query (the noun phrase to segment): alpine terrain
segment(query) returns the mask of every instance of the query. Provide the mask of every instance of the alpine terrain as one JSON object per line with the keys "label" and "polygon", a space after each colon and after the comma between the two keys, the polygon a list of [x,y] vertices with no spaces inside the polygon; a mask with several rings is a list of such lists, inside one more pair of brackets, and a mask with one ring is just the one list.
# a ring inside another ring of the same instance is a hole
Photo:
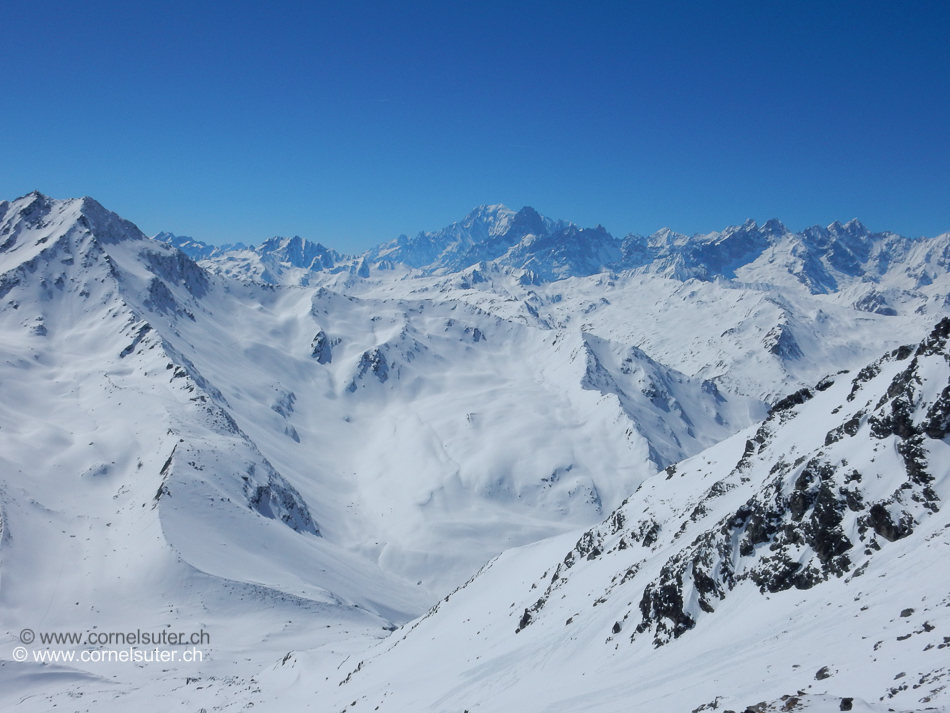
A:
{"label": "alpine terrain", "polygon": [[[871,231],[856,220],[792,232],[776,219],[690,237],[665,230],[623,237],[499,205],[479,207],[456,224],[347,255],[295,236],[218,246],[166,232],[150,237],[91,198],[56,200],[36,192],[0,205],[0,664],[0,709],[20,711],[178,710],[451,711],[942,711],[950,709],[950,548],[950,344],[950,233],[924,239]],[[154,649],[175,654],[159,660],[134,657]]]}

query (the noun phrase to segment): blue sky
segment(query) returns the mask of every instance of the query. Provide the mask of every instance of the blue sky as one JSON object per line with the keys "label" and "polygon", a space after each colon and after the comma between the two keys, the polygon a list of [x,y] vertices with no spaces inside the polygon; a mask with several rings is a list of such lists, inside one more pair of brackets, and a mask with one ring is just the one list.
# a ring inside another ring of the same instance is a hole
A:
{"label": "blue sky", "polygon": [[666,226],[688,234],[776,216],[794,229],[858,217],[872,229],[933,236],[950,228],[950,2],[774,2],[571,2],[257,2],[65,3],[7,3],[0,12],[2,85],[0,117],[0,200],[38,189],[55,197],[90,195],[152,234],[163,229],[212,242],[257,242],[273,235],[300,235],[345,251],[359,251],[397,235],[442,227],[480,204],[530,205],[547,215],[587,225],[602,224],[614,234],[649,233]]}

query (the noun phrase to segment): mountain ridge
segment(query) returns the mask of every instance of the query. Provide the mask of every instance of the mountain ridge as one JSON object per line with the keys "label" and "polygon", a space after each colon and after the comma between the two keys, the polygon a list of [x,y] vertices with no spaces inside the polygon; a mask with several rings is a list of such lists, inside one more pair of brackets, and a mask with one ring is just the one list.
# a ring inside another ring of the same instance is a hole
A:
{"label": "mountain ridge", "polygon": [[462,220],[435,232],[420,232],[414,239],[404,235],[349,259],[317,243],[302,240],[297,250],[322,256],[308,261],[290,258],[276,238],[250,249],[256,257],[238,248],[221,249],[190,240],[180,241],[193,258],[206,260],[210,269],[278,284],[313,284],[312,272],[347,272],[362,277],[400,265],[423,274],[450,275],[488,262],[508,270],[523,271],[542,281],[617,272],[650,273],[683,281],[724,279],[749,283],[802,287],[812,294],[837,294],[847,291],[855,308],[887,315],[896,314],[905,302],[915,310],[941,289],[927,289],[950,262],[950,232],[931,238],[907,238],[888,231],[872,232],[856,219],[792,232],[777,218],[760,226],[753,220],[721,230],[689,236],[664,228],[648,236],[633,234],[618,239],[601,227],[584,229],[562,220],[548,219],[527,206],[517,212],[500,205],[478,206]]}

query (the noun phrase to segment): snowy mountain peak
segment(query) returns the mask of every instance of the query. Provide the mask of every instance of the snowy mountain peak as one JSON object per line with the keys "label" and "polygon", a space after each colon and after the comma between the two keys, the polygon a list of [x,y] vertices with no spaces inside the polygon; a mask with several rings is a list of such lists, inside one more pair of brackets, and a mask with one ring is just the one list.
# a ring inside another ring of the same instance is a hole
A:
{"label": "snowy mountain peak", "polygon": [[762,232],[771,236],[780,236],[789,232],[786,226],[778,218],[774,218],[769,220],[762,226],[761,230]]}
{"label": "snowy mountain peak", "polygon": [[314,243],[297,236],[289,238],[278,236],[265,241],[254,251],[263,258],[268,258],[273,261],[288,263],[290,266],[304,268],[311,270],[331,269],[342,256],[335,251],[329,249],[319,243]]}
{"label": "snowy mountain peak", "polygon": [[172,246],[177,248],[196,261],[224,255],[230,252],[244,250],[249,247],[240,242],[217,245],[210,245],[189,236],[179,236],[172,233],[163,231],[155,235],[152,239]]}
{"label": "snowy mountain peak", "polygon": [[203,266],[213,272],[243,279],[273,284],[308,284],[312,273],[344,269],[341,263],[349,264],[345,256],[318,243],[314,243],[298,236],[290,237],[275,236],[262,242],[259,246],[248,246],[240,242],[236,243],[213,246],[187,236],[177,236],[166,231],[156,234],[153,239],[177,248],[196,261],[204,261]]}
{"label": "snowy mountain peak", "polygon": [[116,243],[127,240],[132,240],[136,241],[147,240],[147,236],[134,224],[102,206],[98,201],[89,197],[83,197],[80,201],[80,212],[82,216],[79,221],[82,225],[84,218],[88,228],[101,243]]}
{"label": "snowy mountain peak", "polygon": [[64,240],[75,240],[89,247],[95,245],[113,245],[126,242],[147,240],[146,236],[133,224],[105,208],[92,198],[57,200],[36,191],[2,205],[0,215],[0,271],[6,271],[31,260],[44,251],[52,249]]}
{"label": "snowy mountain peak", "polygon": [[828,231],[834,234],[845,234],[853,236],[861,236],[868,235],[869,231],[856,217],[843,224],[836,220],[828,226]]}
{"label": "snowy mountain peak", "polygon": [[439,273],[456,272],[479,262],[493,260],[503,255],[509,248],[527,235],[544,234],[565,225],[562,221],[554,221],[543,217],[532,208],[526,207],[518,212],[499,204],[479,206],[460,221],[434,232],[422,232],[412,239],[404,235],[369,252],[368,257],[373,260],[385,260],[403,263],[411,267]]}
{"label": "snowy mountain peak", "polygon": [[471,229],[477,226],[484,226],[489,235],[496,235],[505,231],[510,220],[515,215],[515,211],[501,204],[479,206],[472,210],[458,225]]}
{"label": "snowy mountain peak", "polygon": [[[516,212],[501,204],[477,206],[462,219],[437,231],[421,232],[414,237],[402,235],[355,258],[346,258],[323,246],[297,238],[274,238],[253,249],[238,245],[213,248],[202,243],[164,233],[155,237],[185,251],[212,271],[253,280],[283,284],[310,284],[319,278],[310,273],[349,273],[364,280],[401,265],[432,275],[460,274],[476,265],[492,264],[503,270],[527,270],[542,282],[609,272],[650,273],[676,280],[731,280],[760,285],[796,285],[814,294],[838,294],[860,310],[888,314],[898,313],[898,301],[919,309],[927,298],[914,290],[934,285],[934,269],[928,266],[946,252],[937,239],[913,241],[891,233],[871,233],[858,219],[792,232],[776,217],[759,226],[754,219],[716,231],[688,236],[665,227],[646,238],[632,233],[619,241],[600,225],[583,229],[569,222],[547,218],[528,205]],[[875,287],[886,275],[893,284],[884,291]],[[927,249],[913,249],[926,241]]]}
{"label": "snowy mountain peak", "polygon": [[539,214],[533,207],[525,206],[516,214],[510,219],[508,231],[519,231],[522,235],[533,234],[540,234],[547,232],[548,226],[546,225],[544,217]]}

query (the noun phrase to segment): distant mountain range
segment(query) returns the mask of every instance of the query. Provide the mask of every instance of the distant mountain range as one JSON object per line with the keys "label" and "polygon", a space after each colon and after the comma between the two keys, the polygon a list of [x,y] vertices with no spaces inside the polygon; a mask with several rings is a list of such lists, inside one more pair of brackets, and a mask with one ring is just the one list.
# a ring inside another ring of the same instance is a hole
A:
{"label": "distant mountain range", "polygon": [[753,220],[717,232],[688,236],[664,229],[647,237],[631,234],[619,240],[600,226],[584,229],[566,221],[548,219],[527,206],[516,212],[501,205],[476,207],[465,219],[434,232],[423,232],[412,238],[404,235],[358,256],[347,256],[300,238],[273,238],[256,247],[238,245],[211,246],[189,238],[160,233],[154,238],[179,248],[217,272],[279,284],[310,284],[310,272],[369,272],[404,266],[432,276],[457,273],[480,264],[527,272],[534,281],[551,281],[603,273],[650,273],[679,280],[725,280],[788,287],[798,284],[814,295],[846,292],[854,308],[891,316],[909,304],[916,308],[939,293],[947,294],[946,272],[950,259],[950,232],[931,238],[908,238],[889,232],[872,232],[857,220],[792,232],[776,219],[759,226]]}

